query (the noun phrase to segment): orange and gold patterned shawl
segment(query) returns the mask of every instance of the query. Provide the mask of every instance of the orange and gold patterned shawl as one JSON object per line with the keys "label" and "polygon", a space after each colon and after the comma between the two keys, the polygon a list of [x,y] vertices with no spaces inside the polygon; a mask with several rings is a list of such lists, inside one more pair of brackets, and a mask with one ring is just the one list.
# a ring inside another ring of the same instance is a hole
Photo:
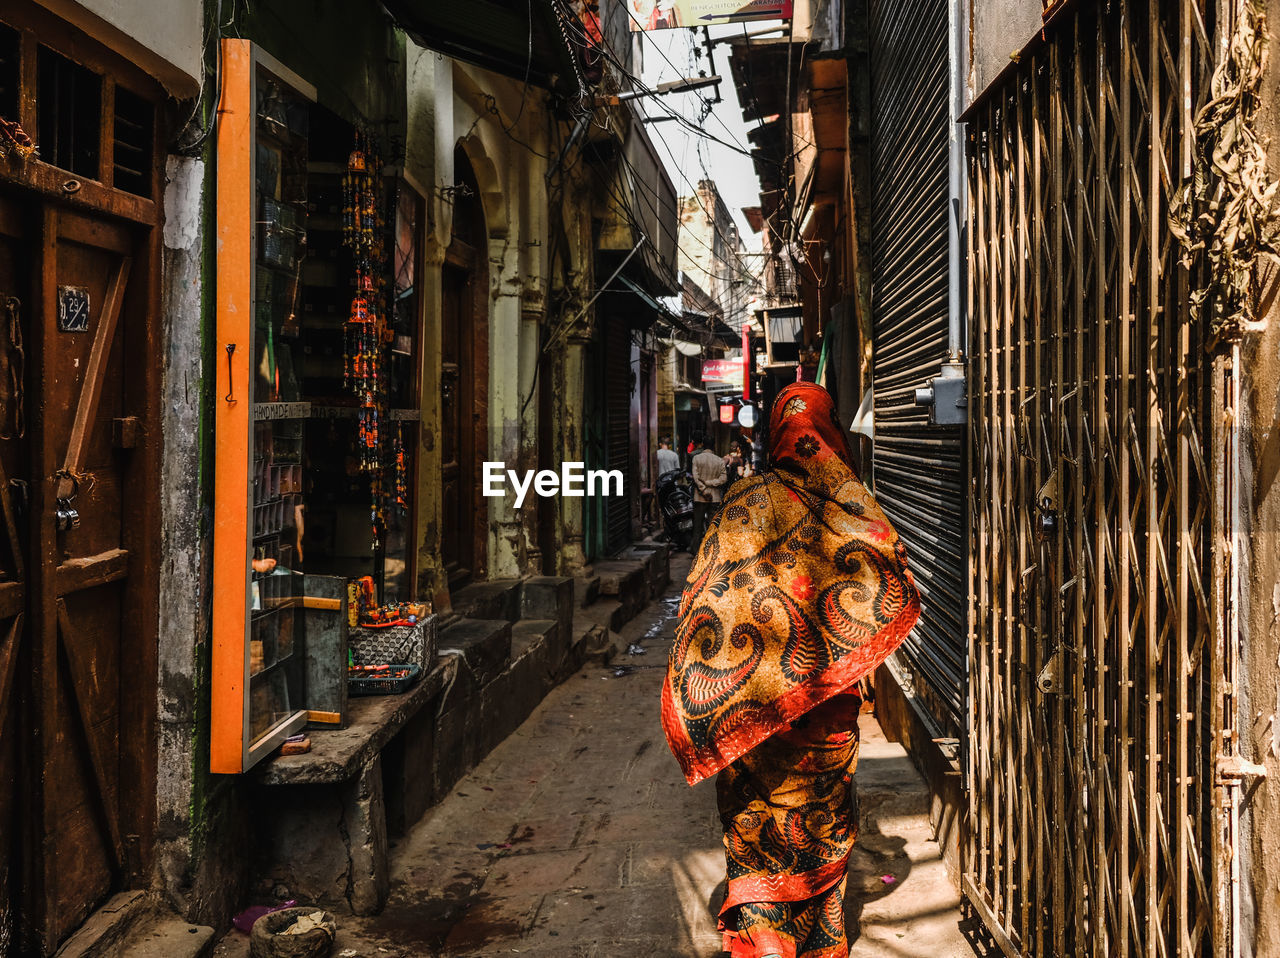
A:
{"label": "orange and gold patterned shawl", "polygon": [[852,469],[849,448],[828,393],[814,383],[795,383],[780,391],[770,422],[771,470],[734,484],[702,543],[684,591],[662,699],[662,720],[668,742],[691,785],[712,775],[815,706],[846,689],[883,662],[906,637],[920,616],[919,594],[908,569],[905,546]]}

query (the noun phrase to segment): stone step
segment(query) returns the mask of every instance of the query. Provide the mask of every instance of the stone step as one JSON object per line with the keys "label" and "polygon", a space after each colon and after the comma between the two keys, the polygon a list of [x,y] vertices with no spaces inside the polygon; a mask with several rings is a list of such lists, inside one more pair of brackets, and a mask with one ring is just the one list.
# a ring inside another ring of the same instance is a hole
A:
{"label": "stone step", "polygon": [[121,942],[128,938],[146,915],[148,907],[144,891],[132,890],[115,894],[102,906],[90,915],[86,921],[63,945],[56,953],[55,958],[108,958],[117,954]]}
{"label": "stone step", "polygon": [[573,622],[575,581],[570,577],[540,576],[523,580],[520,620],[553,620],[560,626],[560,638],[566,639]]}
{"label": "stone step", "polygon": [[118,958],[206,958],[213,953],[215,942],[213,928],[183,922],[172,916],[158,916],[136,931],[118,953]]}
{"label": "stone step", "polygon": [[[445,629],[440,640],[442,652],[454,646],[451,639],[458,637],[466,666],[451,687],[442,706],[434,738],[433,775],[434,795],[440,796],[516,729],[563,676],[563,670],[568,667],[567,636],[555,619],[524,619],[514,622],[463,620]],[[471,665],[478,649],[502,634],[505,656],[499,667],[474,671]]]}
{"label": "stone step", "polygon": [[458,650],[476,685],[483,686],[505,668],[511,656],[511,621],[504,619],[480,619],[462,618],[448,625],[441,632],[439,644],[439,654],[455,654],[448,650]]}
{"label": "stone step", "polygon": [[594,603],[599,598],[601,587],[601,580],[598,574],[574,577],[574,604],[576,608],[584,608]]}
{"label": "stone step", "polygon": [[656,598],[664,592],[670,580],[669,567],[669,549],[665,544],[641,542],[630,546],[619,555],[620,560],[639,561],[644,567],[649,587],[648,599]]}
{"label": "stone step", "polygon": [[465,619],[515,621],[522,617],[521,608],[522,579],[506,579],[478,582],[467,585],[451,596],[452,611],[458,616]]}
{"label": "stone step", "polygon": [[544,694],[558,682],[567,651],[569,629],[562,627],[559,621],[552,619],[523,619],[512,626],[512,648],[511,659],[513,664],[527,655],[536,656],[540,676],[545,676]]}
{"label": "stone step", "polygon": [[600,595],[618,597],[635,588],[636,583],[644,579],[645,573],[642,563],[632,560],[610,559],[595,563],[594,570],[600,580]]}
{"label": "stone step", "polygon": [[117,894],[90,916],[83,926],[56,952],[56,958],[205,958],[212,953],[215,941],[213,928],[183,921],[167,910],[158,910],[141,889]]}
{"label": "stone step", "polygon": [[575,618],[575,627],[580,623],[596,624],[615,632],[620,631],[627,621],[633,616],[622,602],[615,598],[601,598],[588,607],[579,610]]}
{"label": "stone step", "polygon": [[481,690],[480,719],[473,732],[481,739],[482,757],[520,726],[558,681],[557,669],[564,656],[559,622],[553,620],[526,619],[513,624],[510,664]]}
{"label": "stone step", "polygon": [[617,630],[621,625],[635,616],[649,602],[650,588],[649,575],[645,563],[638,560],[614,559],[596,563],[595,571],[601,578],[601,595],[614,598],[622,604],[624,610],[621,622],[610,627]]}
{"label": "stone step", "polygon": [[593,661],[603,665],[609,664],[619,654],[620,640],[615,632],[610,631],[606,626],[592,622],[582,622],[575,626],[571,648],[571,658],[576,661],[579,667],[589,661]]}

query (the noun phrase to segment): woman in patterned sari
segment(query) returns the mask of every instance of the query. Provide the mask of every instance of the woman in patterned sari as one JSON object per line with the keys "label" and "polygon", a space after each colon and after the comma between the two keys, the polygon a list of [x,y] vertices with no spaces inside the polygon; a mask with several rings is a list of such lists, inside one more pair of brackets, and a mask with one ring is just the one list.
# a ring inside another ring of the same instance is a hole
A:
{"label": "woman in patterned sari", "polygon": [[849,953],[842,910],[847,868],[858,825],[852,777],[857,755],[858,681],[879,665],[903,640],[919,617],[919,596],[907,567],[905,547],[853,471],[849,448],[828,393],[813,383],[795,383],[781,391],[773,408],[769,430],[770,469],[734,485],[704,539],[686,585],[663,693],[662,718],[668,742],[691,785],[715,774],[728,868],[727,894],[719,916],[726,951],[734,958],[842,958]]}

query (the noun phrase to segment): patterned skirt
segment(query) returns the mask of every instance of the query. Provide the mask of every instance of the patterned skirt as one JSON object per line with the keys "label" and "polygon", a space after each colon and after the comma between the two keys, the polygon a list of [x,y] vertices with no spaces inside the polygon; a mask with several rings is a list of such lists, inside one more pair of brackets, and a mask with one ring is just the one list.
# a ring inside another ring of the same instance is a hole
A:
{"label": "patterned skirt", "polygon": [[851,691],[826,701],[725,768],[716,780],[727,862],[727,895],[719,916],[725,950],[734,958],[846,958],[848,950],[844,918],[844,897],[848,860],[859,826],[853,777],[858,753],[857,717],[862,700]]}

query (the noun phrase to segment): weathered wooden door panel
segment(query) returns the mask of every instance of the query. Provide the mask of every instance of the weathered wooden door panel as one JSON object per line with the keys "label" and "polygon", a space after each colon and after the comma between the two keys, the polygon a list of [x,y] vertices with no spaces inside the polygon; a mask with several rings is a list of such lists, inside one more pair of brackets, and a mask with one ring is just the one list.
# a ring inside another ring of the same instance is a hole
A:
{"label": "weathered wooden door panel", "polygon": [[41,741],[44,792],[41,866],[47,911],[44,924],[46,948],[63,939],[115,888],[125,863],[120,821],[121,704],[130,687],[122,673],[122,601],[117,580],[102,581],[107,569],[128,570],[121,560],[124,505],[121,470],[126,454],[112,449],[113,420],[124,418],[124,346],[119,324],[131,268],[132,238],[127,228],[65,212],[49,212],[45,221],[57,238],[45,244],[43,321],[42,446],[47,507],[53,506],[54,522],[40,516],[41,556],[49,579],[39,597],[46,702]]}
{"label": "weathered wooden door panel", "polygon": [[131,559],[144,545],[151,502],[140,473],[150,369],[139,364],[148,334],[150,273],[131,268],[148,243],[146,231],[109,218],[61,210],[51,204],[0,197],[0,837],[0,953],[51,954],[107,896],[138,877],[153,793],[148,768],[154,703],[145,596]]}
{"label": "weathered wooden door panel", "polygon": [[472,423],[474,387],[473,357],[470,346],[474,325],[472,305],[474,298],[472,272],[457,263],[449,262],[443,266],[442,303],[441,399],[442,403],[442,504],[443,508],[442,555],[451,586],[463,584],[470,578],[474,565],[473,532],[474,514],[467,501],[475,487],[475,458]]}
{"label": "weathered wooden door panel", "polygon": [[30,266],[26,253],[27,235],[19,207],[0,198],[0,956],[11,953],[17,932],[16,917],[20,903],[23,869],[21,850],[21,823],[25,817],[17,784],[23,780],[21,707],[23,696],[19,683],[24,671],[26,647],[23,628],[26,599],[24,549],[10,481],[26,482],[28,475],[25,434],[25,340],[30,304]]}

